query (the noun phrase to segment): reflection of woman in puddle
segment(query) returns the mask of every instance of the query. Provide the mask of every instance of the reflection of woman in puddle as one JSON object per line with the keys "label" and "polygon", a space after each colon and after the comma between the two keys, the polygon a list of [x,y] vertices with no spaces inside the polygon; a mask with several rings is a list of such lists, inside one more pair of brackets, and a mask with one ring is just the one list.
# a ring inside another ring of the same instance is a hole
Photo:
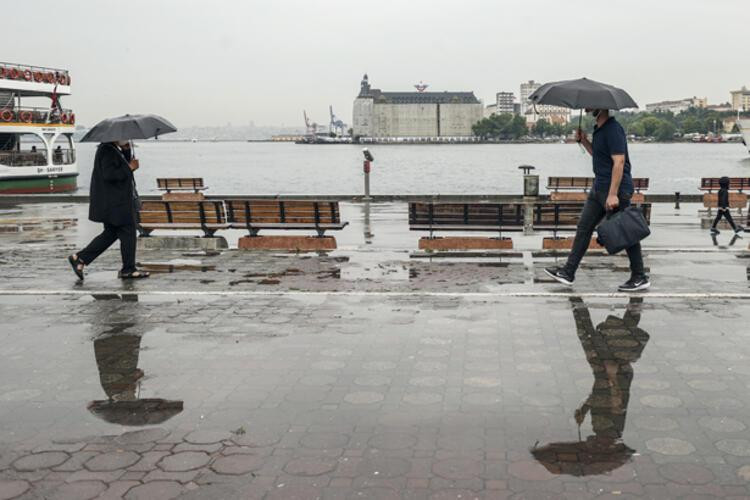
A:
{"label": "reflection of woman in puddle", "polygon": [[115,424],[136,426],[157,424],[165,421],[183,410],[183,401],[168,401],[160,398],[150,399],[138,399],[140,381],[145,373],[137,367],[140,349],[141,336],[124,334],[106,335],[94,340],[94,350],[102,387],[109,399],[105,401],[92,401],[88,406],[89,411],[98,417]]}
{"label": "reflection of woman in puddle", "polygon": [[594,328],[588,309],[580,298],[574,296],[571,300],[578,336],[594,375],[594,383],[590,395],[575,412],[575,419],[580,428],[587,414],[591,414],[591,422],[594,434],[583,441],[568,443],[554,443],[532,450],[532,454],[551,472],[576,475],[598,474],[615,469],[625,463],[634,451],[622,442],[633,374],[632,364],[639,359],[649,339],[649,335],[637,326],[641,317],[642,298],[631,298],[622,319],[611,315]]}

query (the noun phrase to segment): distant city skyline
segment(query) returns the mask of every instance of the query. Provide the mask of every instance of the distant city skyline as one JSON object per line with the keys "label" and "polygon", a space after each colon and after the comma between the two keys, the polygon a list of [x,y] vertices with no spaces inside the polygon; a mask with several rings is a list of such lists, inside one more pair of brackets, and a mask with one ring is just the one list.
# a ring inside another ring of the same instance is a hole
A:
{"label": "distant city skyline", "polygon": [[[180,127],[246,124],[251,121],[265,127],[304,127],[303,110],[317,123],[328,124],[330,104],[338,117],[351,125],[353,104],[362,74],[368,73],[374,86],[393,91],[413,91],[413,85],[423,80],[431,91],[471,91],[487,105],[495,102],[497,91],[517,92],[521,83],[532,79],[541,82],[585,76],[626,88],[640,104],[698,96],[713,104],[730,101],[730,91],[750,85],[750,73],[742,63],[741,52],[746,43],[746,2],[735,0],[712,3],[697,0],[631,1],[626,7],[610,2],[541,0],[532,7],[521,1],[498,2],[470,0],[457,8],[453,2],[414,0],[408,3],[386,0],[377,3],[337,0],[318,2],[282,0],[274,2],[193,2],[132,0],[127,6],[84,0],[62,4],[48,0],[28,0],[13,5],[13,22],[6,25],[5,36],[17,42],[2,57],[10,62],[70,68],[74,95],[63,101],[75,109],[79,122],[90,125],[103,118],[127,112],[152,112],[162,114]],[[509,20],[498,25],[497,18],[514,13]],[[34,36],[28,36],[32,21]]]}

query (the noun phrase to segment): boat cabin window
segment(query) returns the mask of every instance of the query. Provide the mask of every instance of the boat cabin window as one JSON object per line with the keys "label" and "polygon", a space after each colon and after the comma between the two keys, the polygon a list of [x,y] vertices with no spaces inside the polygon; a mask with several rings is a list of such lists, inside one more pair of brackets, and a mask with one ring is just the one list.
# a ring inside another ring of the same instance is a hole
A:
{"label": "boat cabin window", "polygon": [[67,165],[75,163],[75,153],[71,134],[63,134],[58,136],[52,146],[52,154],[53,164],[58,165]]}
{"label": "boat cabin window", "polygon": [[7,166],[46,166],[48,163],[48,154],[46,144],[42,138],[35,134],[26,133],[28,134],[0,134],[0,164]]}

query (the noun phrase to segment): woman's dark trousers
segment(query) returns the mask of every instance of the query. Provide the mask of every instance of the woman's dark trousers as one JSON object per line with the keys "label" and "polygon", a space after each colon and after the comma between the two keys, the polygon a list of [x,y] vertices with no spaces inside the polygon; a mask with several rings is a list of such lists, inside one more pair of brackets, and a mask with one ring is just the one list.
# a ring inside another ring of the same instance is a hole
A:
{"label": "woman's dark trousers", "polygon": [[729,223],[733,230],[737,231],[737,227],[730,213],[729,209],[718,209],[716,217],[712,225],[712,229],[716,229],[718,224],[721,220],[722,216],[726,218],[727,222]]}
{"label": "woman's dark trousers", "polygon": [[78,253],[78,257],[87,265],[91,264],[94,260],[112,245],[115,241],[119,239],[123,266],[121,272],[124,273],[129,273],[136,270],[136,239],[137,237],[135,225],[115,226],[104,222],[104,228],[103,232],[93,239],[85,249]]}
{"label": "woman's dark trousers", "polygon": [[[600,193],[592,190],[586,201],[578,223],[576,234],[572,249],[564,268],[573,277],[580,263],[589,246],[591,238],[596,227],[606,215],[606,192]],[[641,276],[645,274],[640,242],[626,250],[630,261],[631,276]],[[631,194],[622,194],[618,194],[620,211],[630,205]]]}

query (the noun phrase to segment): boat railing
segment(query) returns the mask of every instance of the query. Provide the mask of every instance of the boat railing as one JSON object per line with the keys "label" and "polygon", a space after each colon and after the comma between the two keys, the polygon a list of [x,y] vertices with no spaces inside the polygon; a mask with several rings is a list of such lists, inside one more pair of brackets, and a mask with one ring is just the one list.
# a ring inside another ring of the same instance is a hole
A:
{"label": "boat railing", "polygon": [[33,107],[4,107],[0,109],[0,126],[4,123],[19,123],[42,124],[64,124],[75,125],[75,116],[71,109],[64,109],[60,110],[47,108]]}
{"label": "boat railing", "polygon": [[48,163],[46,150],[40,150],[36,151],[0,151],[0,165],[14,167],[39,166],[46,166]]}
{"label": "boat railing", "polygon": [[57,83],[61,85],[70,85],[70,75],[67,70],[45,67],[18,64],[12,63],[0,62],[0,78],[3,79],[29,81],[52,84]]}
{"label": "boat railing", "polygon": [[75,150],[71,149],[57,149],[52,152],[53,165],[67,165],[74,164],[76,160]]}

